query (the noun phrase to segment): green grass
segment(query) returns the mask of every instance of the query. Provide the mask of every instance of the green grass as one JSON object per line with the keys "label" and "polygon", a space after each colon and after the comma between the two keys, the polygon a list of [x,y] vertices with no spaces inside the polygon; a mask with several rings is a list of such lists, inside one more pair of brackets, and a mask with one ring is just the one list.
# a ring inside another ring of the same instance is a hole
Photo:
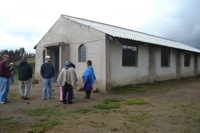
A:
{"label": "green grass", "polygon": [[23,110],[24,113],[31,116],[35,116],[50,115],[56,115],[57,114],[58,116],[59,113],[60,112],[53,109],[43,108],[39,108],[37,109],[31,109]]}
{"label": "green grass", "polygon": [[147,113],[149,112],[138,111],[140,112],[135,112],[129,115],[129,117],[130,121],[135,122],[141,122],[145,120],[146,119],[148,119],[152,117]]}
{"label": "green grass", "polygon": [[122,100],[113,98],[111,99],[105,99],[102,104],[94,105],[93,107],[97,109],[103,109],[107,110],[115,108],[120,108],[120,103],[117,103],[121,101]]}
{"label": "green grass", "polygon": [[31,131],[28,132],[39,133],[43,133],[48,129],[58,125],[59,125],[63,124],[58,120],[41,120],[41,121],[33,123],[33,127],[32,127]]}
{"label": "green grass", "polygon": [[118,103],[113,103],[112,102],[105,104],[100,104],[92,106],[97,109],[103,109],[107,110],[115,108],[120,108],[120,104]]}
{"label": "green grass", "polygon": [[[34,122],[32,125],[32,129],[31,127],[30,132],[37,133],[42,133],[51,128],[58,125],[62,124],[60,120],[59,121],[60,117],[60,111],[54,109],[42,108],[37,108],[35,109],[28,109],[21,111],[24,113],[28,115],[33,117],[38,116],[47,116],[47,119],[44,119],[37,122]],[[49,117],[50,116],[52,117]]]}
{"label": "green grass", "polygon": [[75,113],[85,114],[91,111],[90,109],[80,108],[76,109],[75,110],[74,108],[73,113]]}
{"label": "green grass", "polygon": [[128,99],[124,101],[124,104],[127,105],[140,105],[149,104],[143,100],[132,99]]}
{"label": "green grass", "polygon": [[106,104],[112,102],[121,102],[123,100],[115,98],[111,98],[109,99],[105,99],[103,103]]}
{"label": "green grass", "polygon": [[120,104],[122,103],[122,100],[124,104],[127,105],[140,105],[149,104],[143,100],[131,99],[123,99],[111,98],[109,99],[105,99],[102,104],[94,105],[93,107],[97,109],[103,109],[107,110],[115,108],[120,108]]}
{"label": "green grass", "polygon": [[187,83],[190,82],[190,78],[186,79],[184,79],[178,80],[174,79],[174,80],[161,81],[152,83],[148,83],[140,84],[132,86],[126,86],[118,87],[113,89],[113,92],[117,94],[126,94],[138,92],[142,92],[161,91],[164,89],[173,87],[179,85],[179,86],[185,84],[183,83]]}
{"label": "green grass", "polygon": [[100,128],[105,126],[107,125],[103,122],[99,121],[89,121],[89,123],[90,123],[92,127],[96,128]]}
{"label": "green grass", "polygon": [[134,92],[136,88],[134,88],[131,86],[126,86],[122,87],[116,88],[114,90],[114,93],[119,94],[126,94]]}
{"label": "green grass", "polygon": [[20,97],[19,93],[9,93],[8,98],[8,99],[12,100],[17,99]]}
{"label": "green grass", "polygon": [[186,118],[189,119],[187,120],[191,122],[194,121],[200,124],[200,112],[199,111],[200,107],[194,107],[191,105],[181,105],[182,108],[184,113],[186,114]]}
{"label": "green grass", "polygon": [[0,119],[0,126],[6,126],[11,125],[16,123],[11,119],[13,118],[3,118],[5,119]]}

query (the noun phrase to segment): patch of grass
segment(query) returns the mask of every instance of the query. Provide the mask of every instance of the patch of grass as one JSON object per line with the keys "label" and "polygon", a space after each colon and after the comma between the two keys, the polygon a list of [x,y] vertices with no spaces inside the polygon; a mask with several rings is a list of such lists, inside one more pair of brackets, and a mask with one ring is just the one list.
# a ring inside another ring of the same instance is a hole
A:
{"label": "patch of grass", "polygon": [[73,112],[76,113],[85,114],[91,111],[90,109],[78,108],[79,109],[74,109]]}
{"label": "patch of grass", "polygon": [[106,124],[103,122],[97,121],[99,122],[93,121],[89,121],[91,124],[91,126],[97,128],[97,127],[100,128],[105,126]]}
{"label": "patch of grass", "polygon": [[194,121],[200,124],[200,114],[199,110],[200,108],[195,108],[191,106],[193,105],[181,105],[182,108],[184,113],[186,114],[186,118],[190,121]]}
{"label": "patch of grass", "polygon": [[150,116],[147,112],[145,112],[139,111],[141,112],[136,112],[130,115],[129,114],[129,119],[133,122],[140,122],[151,117]]}
{"label": "patch of grass", "polygon": [[43,108],[39,108],[37,109],[33,109],[23,110],[24,113],[31,116],[35,116],[48,115],[55,115],[59,113],[59,112],[54,110],[54,109]]}
{"label": "patch of grass", "polygon": [[19,98],[19,94],[17,93],[9,93],[8,97],[11,101],[12,100]]}
{"label": "patch of grass", "polygon": [[106,104],[112,102],[121,102],[123,100],[115,98],[111,98],[109,99],[105,99],[103,103]]}
{"label": "patch of grass", "polygon": [[30,132],[37,133],[42,133],[46,131],[48,129],[58,125],[62,124],[60,121],[56,120],[41,120],[41,121],[34,123],[33,122],[33,127]]}
{"label": "patch of grass", "polygon": [[117,128],[112,128],[111,131],[114,132],[121,130]]}
{"label": "patch of grass", "polygon": [[119,103],[107,102],[109,103],[104,104],[106,103],[102,104],[92,106],[97,109],[103,109],[107,110],[115,108],[119,108],[120,106],[120,104]]}
{"label": "patch of grass", "polygon": [[11,125],[16,123],[11,119],[13,118],[3,118],[5,119],[0,119],[0,126],[6,126]]}
{"label": "patch of grass", "polygon": [[125,86],[123,87],[116,88],[112,91],[114,91],[114,93],[119,94],[126,94],[134,92],[136,88],[135,88],[131,86]]}
{"label": "patch of grass", "polygon": [[127,105],[140,105],[149,104],[143,100],[132,99],[128,99],[124,101],[124,104]]}
{"label": "patch of grass", "polygon": [[119,108],[120,107],[120,103],[117,103],[121,101],[120,99],[115,98],[111,98],[109,99],[105,99],[102,104],[92,106],[95,108],[100,109],[105,109],[106,110],[115,108]]}
{"label": "patch of grass", "polygon": [[170,88],[175,86],[178,85],[189,82],[187,79],[184,79],[180,80],[172,80],[162,81],[151,83],[140,84],[131,86],[126,86],[118,87],[114,89],[113,90],[114,93],[119,94],[126,94],[136,92],[148,92],[153,90],[153,91],[157,90],[157,91]]}

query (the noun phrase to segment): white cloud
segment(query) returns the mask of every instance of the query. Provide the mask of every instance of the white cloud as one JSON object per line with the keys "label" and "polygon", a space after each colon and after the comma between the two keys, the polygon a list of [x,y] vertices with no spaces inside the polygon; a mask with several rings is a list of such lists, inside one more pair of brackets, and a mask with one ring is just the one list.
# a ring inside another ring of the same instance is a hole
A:
{"label": "white cloud", "polygon": [[62,14],[64,14],[82,18],[100,22],[122,27],[140,31],[143,32],[171,39],[187,43],[193,46],[198,46],[200,41],[198,38],[200,31],[199,21],[200,12],[198,6],[200,2],[197,0],[181,0],[176,1],[170,0],[128,0],[124,1],[108,0],[95,1],[93,0],[75,0],[71,1],[61,0],[53,0],[49,1],[45,0],[0,0],[0,36],[0,49],[15,49],[20,47],[24,47],[28,51],[34,52],[33,48],[46,32],[47,32],[60,16]]}

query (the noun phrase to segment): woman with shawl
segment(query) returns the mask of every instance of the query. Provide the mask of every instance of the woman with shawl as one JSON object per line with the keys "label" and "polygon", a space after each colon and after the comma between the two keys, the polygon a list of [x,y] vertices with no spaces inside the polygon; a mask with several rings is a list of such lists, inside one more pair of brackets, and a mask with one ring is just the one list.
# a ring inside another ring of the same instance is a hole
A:
{"label": "woman with shawl", "polygon": [[94,73],[94,71],[92,66],[92,62],[93,61],[89,60],[87,62],[87,67],[84,72],[82,76],[82,78],[84,85],[84,91],[86,92],[86,96],[83,98],[87,99],[90,99],[91,92],[93,87],[93,85],[96,79],[96,77]]}
{"label": "woman with shawl", "polygon": [[[76,72],[75,72],[73,67],[72,66],[73,63],[69,61],[68,60],[65,64],[65,66],[61,71],[58,76],[57,81],[60,87],[61,85],[62,89],[62,100],[63,104],[67,104],[65,103],[68,102],[68,104],[72,104],[73,103],[72,101],[73,91],[73,87],[77,81],[77,79]],[[68,97],[67,101],[66,102],[66,97]]]}

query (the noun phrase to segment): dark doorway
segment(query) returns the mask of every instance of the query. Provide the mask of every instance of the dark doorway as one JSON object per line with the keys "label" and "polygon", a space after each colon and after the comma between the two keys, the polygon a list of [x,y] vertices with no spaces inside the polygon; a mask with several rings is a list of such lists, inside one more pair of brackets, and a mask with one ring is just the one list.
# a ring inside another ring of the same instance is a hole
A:
{"label": "dark doorway", "polygon": [[59,73],[59,62],[60,64],[59,59],[59,47],[55,47],[55,79],[56,81]]}

